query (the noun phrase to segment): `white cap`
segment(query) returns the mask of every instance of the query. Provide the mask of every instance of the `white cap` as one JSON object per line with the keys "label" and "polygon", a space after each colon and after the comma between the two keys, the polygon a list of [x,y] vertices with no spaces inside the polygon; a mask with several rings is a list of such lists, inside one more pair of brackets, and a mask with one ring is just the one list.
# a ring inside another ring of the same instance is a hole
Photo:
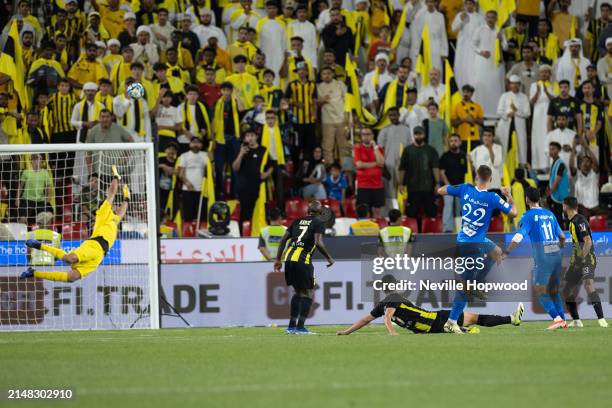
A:
{"label": "white cap", "polygon": [[389,58],[388,54],[381,52],[382,53],[378,53],[375,58],[375,61],[377,61],[381,59],[385,60],[388,64],[389,62]]}
{"label": "white cap", "polygon": [[360,3],[368,3],[368,0],[356,0],[354,1],[355,5],[356,5]]}
{"label": "white cap", "polygon": [[509,78],[509,82],[512,83],[520,83],[520,77],[517,75],[511,75]]}
{"label": "white cap", "polygon": [[610,37],[606,39],[605,44],[606,46],[611,43],[612,43],[612,37]]}
{"label": "white cap", "polygon": [[123,19],[124,21],[130,19],[136,19],[136,15],[132,12],[126,12],[124,15]]}
{"label": "white cap", "polygon": [[121,45],[118,39],[112,38],[107,41],[107,46],[109,47],[113,45],[121,46],[119,45]]}
{"label": "white cap", "polygon": [[77,3],[77,0],[65,0],[64,4],[66,5],[72,2]]}
{"label": "white cap", "polygon": [[86,82],[83,86],[83,91],[89,91],[91,90],[96,91],[98,90],[98,86],[93,82]]}
{"label": "white cap", "polygon": [[102,48],[106,48],[107,46],[105,42],[103,41],[96,41],[95,44],[97,47]]}
{"label": "white cap", "polygon": [[151,31],[149,27],[144,25],[140,25],[142,26],[139,26],[136,32],[136,35],[138,35],[143,32],[149,34],[150,37],[152,35]]}
{"label": "white cap", "polygon": [[200,9],[199,14],[202,15],[212,15],[212,11],[206,7],[204,7]]}

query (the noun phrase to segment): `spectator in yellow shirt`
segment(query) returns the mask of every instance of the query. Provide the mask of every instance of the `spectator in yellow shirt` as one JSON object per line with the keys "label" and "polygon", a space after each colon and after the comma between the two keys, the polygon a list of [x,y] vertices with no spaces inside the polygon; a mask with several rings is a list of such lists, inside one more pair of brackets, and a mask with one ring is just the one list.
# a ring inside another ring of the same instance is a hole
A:
{"label": "spectator in yellow shirt", "polygon": [[98,83],[99,80],[103,78],[109,78],[106,70],[101,62],[97,61],[97,46],[91,43],[86,45],[86,51],[85,56],[82,56],[70,69],[67,76],[70,83],[75,89],[81,89],[84,83],[89,82]]}
{"label": "spectator in yellow shirt", "polygon": [[349,229],[349,235],[372,236],[378,236],[380,229],[379,225],[375,222],[369,219],[369,208],[367,204],[359,204],[356,209],[357,217],[357,221],[352,224]]}

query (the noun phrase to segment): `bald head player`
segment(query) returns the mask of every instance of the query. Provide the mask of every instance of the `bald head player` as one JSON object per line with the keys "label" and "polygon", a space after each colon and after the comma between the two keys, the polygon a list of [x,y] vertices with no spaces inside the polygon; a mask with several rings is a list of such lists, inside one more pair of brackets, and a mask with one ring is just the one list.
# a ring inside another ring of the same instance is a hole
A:
{"label": "bald head player", "polygon": [[315,200],[309,204],[307,216],[295,220],[288,229],[280,242],[274,266],[275,271],[280,272],[282,267],[281,258],[285,263],[285,276],[286,284],[293,287],[295,292],[291,300],[290,312],[291,316],[287,330],[287,334],[310,334],[309,330],[304,326],[305,321],[311,307],[314,289],[314,270],[312,262],[312,254],[315,248],[328,260],[327,268],[335,263],[323,243],[323,236],[325,229],[324,223],[319,217],[322,207],[321,203]]}

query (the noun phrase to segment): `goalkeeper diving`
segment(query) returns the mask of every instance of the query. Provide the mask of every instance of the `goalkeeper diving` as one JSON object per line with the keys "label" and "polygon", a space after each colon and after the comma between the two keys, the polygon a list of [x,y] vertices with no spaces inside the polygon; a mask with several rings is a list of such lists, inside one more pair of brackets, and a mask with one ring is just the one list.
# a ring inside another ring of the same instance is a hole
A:
{"label": "goalkeeper diving", "polygon": [[105,200],[96,212],[96,219],[91,237],[83,242],[79,247],[68,253],[59,248],[47,245],[36,240],[27,240],[25,244],[30,248],[44,251],[63,261],[71,266],[70,271],[40,271],[30,267],[20,275],[20,279],[35,278],[45,279],[50,281],[71,282],[81,279],[97,269],[113,245],[117,235],[118,225],[126,213],[130,196],[130,192],[126,183],[122,185],[123,201],[115,213],[112,204],[118,191],[121,178],[117,171],[116,166],[112,166],[113,179],[107,191]]}

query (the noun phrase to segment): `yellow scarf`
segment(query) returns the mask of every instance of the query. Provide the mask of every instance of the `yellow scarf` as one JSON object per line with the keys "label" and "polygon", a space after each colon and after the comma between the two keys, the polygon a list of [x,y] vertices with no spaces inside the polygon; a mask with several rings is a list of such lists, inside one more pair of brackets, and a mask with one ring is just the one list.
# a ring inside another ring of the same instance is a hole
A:
{"label": "yellow scarf", "polygon": [[[276,124],[273,130],[274,136],[274,140],[277,162],[280,165],[284,165],[285,161],[283,145],[279,126]],[[267,125],[263,127],[261,144],[269,150],[270,144],[270,135],[269,128]]]}
{"label": "yellow scarf", "polygon": [[[266,190],[266,183],[260,182],[259,195],[255,204],[251,221],[251,236],[259,236],[261,229],[265,227],[266,223],[265,210],[265,205],[267,201]],[[263,173],[267,164],[268,154],[267,149],[262,159],[260,170],[260,173]]]}
{"label": "yellow scarf", "polygon": [[580,63],[580,59],[573,59],[572,57],[572,65],[573,63],[575,69],[574,78],[574,87],[578,87],[580,85],[581,81]]}
{"label": "yellow scarf", "polygon": [[[88,117],[88,121],[96,121],[99,119],[99,115],[100,111],[105,107],[100,103],[99,103],[94,100],[93,104],[94,108],[93,117],[89,118]],[[81,105],[79,113],[79,119],[80,121],[83,116],[84,111],[87,104],[87,103],[86,99],[83,99]]]}
{"label": "yellow scarf", "polygon": [[501,43],[499,39],[496,39],[495,42],[494,57],[494,61],[497,67],[498,66],[501,64],[502,60]]}
{"label": "yellow scarf", "polygon": [[[191,110],[189,107],[189,103],[185,100],[183,108],[181,112],[184,126],[189,131],[191,124],[195,125],[197,134],[200,134],[201,130],[201,126],[198,122],[197,117],[197,111],[196,113],[196,117],[192,117]],[[207,111],[203,104],[196,100],[195,109],[199,111],[205,123],[207,137],[211,139],[211,129],[210,122]]]}
{"label": "yellow scarf", "polygon": [[[138,105],[138,110],[140,115],[139,125],[139,129],[134,129],[140,137],[145,137],[143,108],[141,102],[140,104],[140,99],[133,100],[134,108],[132,109],[136,110],[136,105]],[[131,120],[130,116],[127,111],[123,114],[122,123],[125,128],[126,127],[131,128]],[[126,99],[124,95],[121,95],[124,103]]]}
{"label": "yellow scarf", "polygon": [[367,41],[370,18],[369,14],[367,10],[363,11],[359,11],[355,10],[352,15],[355,22],[355,39],[354,54],[357,58],[361,45],[365,45],[365,41]]}
{"label": "yellow scarf", "polygon": [[396,105],[397,101],[398,81],[397,79],[390,82],[387,87],[385,98],[383,106],[383,112],[381,117],[375,128],[377,129],[381,129],[385,127],[390,123],[387,114],[388,110],[392,107],[398,107],[398,109],[403,107],[407,107],[407,96],[404,94],[409,87],[407,81],[402,88],[402,92],[404,93],[401,106]]}
{"label": "yellow scarf", "polygon": [[201,190],[201,196],[207,198],[207,208],[209,211],[215,200],[215,195],[214,176],[212,164],[210,157],[206,161],[206,176],[202,179]]}
{"label": "yellow scarf", "polygon": [[97,92],[97,93],[95,97],[95,101],[99,102],[108,110],[112,112],[113,110],[113,99],[112,95],[110,95],[102,96],[100,92]]}
{"label": "yellow scarf", "polygon": [[[225,99],[222,97],[216,102],[213,120],[213,127],[215,131],[215,139],[218,144],[225,144],[224,117],[224,103]],[[238,110],[236,100],[232,95],[231,100],[231,106],[234,124],[234,129],[236,138],[240,138],[240,125],[238,115]]]}

